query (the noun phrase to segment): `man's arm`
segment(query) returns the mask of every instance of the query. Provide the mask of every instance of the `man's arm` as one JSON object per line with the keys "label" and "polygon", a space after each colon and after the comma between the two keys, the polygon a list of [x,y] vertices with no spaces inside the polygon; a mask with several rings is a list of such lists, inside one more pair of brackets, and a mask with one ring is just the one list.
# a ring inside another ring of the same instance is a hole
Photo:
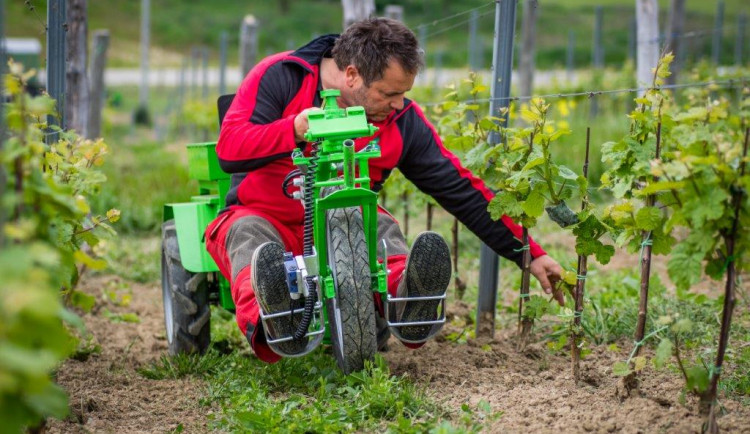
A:
{"label": "man's arm", "polygon": [[[457,157],[444,147],[434,128],[426,119],[418,106],[414,105],[410,111],[398,120],[404,143],[404,150],[398,166],[402,173],[422,191],[436,199],[439,204],[457,218],[498,254],[520,265],[522,260],[522,228],[506,216],[497,221],[491,219],[487,206],[494,195],[482,181],[461,165]],[[544,251],[534,240],[530,239],[530,251],[533,259],[545,255]]]}
{"label": "man's arm", "polygon": [[[487,206],[494,195],[482,181],[461,165],[457,157],[444,147],[434,128],[426,119],[420,108],[414,104],[413,113],[401,117],[399,126],[404,140],[404,152],[398,165],[403,174],[422,191],[431,196],[497,253],[521,266],[522,258],[522,228],[505,215],[498,222],[491,219]],[[529,237],[530,252],[532,257],[531,272],[540,282],[545,292],[552,293],[553,283],[561,278],[562,270],[559,264],[547,254],[533,239]],[[563,303],[562,294],[555,294],[558,302]]]}
{"label": "man's arm", "polygon": [[297,113],[284,116],[284,111],[302,84],[302,75],[298,76],[280,63],[280,54],[266,59],[255,67],[243,81],[223,121],[217,145],[217,152],[222,169],[229,173],[244,172],[258,168],[276,159],[288,157],[292,151],[299,146],[295,131],[295,120]]}

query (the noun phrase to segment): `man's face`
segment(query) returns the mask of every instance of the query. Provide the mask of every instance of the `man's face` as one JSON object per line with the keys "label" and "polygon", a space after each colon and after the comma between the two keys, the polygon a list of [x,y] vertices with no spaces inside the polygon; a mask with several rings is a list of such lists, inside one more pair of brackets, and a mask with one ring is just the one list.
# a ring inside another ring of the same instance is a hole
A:
{"label": "man's face", "polygon": [[345,71],[347,83],[350,87],[348,92],[342,92],[342,101],[347,106],[363,106],[370,122],[377,122],[385,120],[392,111],[403,108],[405,93],[411,89],[415,78],[414,74],[407,73],[396,60],[391,60],[381,79],[371,82],[369,86],[365,86],[362,78],[354,66],[347,67]]}

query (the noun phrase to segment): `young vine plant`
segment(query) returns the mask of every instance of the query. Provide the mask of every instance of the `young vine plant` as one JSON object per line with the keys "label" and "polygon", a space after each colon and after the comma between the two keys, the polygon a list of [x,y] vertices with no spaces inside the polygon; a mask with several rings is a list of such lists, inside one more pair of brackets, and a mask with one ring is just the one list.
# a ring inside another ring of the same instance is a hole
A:
{"label": "young vine plant", "polygon": [[47,116],[55,114],[55,101],[44,95],[32,98],[24,89],[34,72],[24,72],[20,65],[11,62],[3,84],[11,102],[5,105],[5,120],[8,129],[0,153],[0,180],[5,173],[6,184],[0,183],[0,273],[3,277],[3,289],[0,293],[0,379],[0,419],[8,432],[20,432],[33,427],[47,416],[64,417],[68,410],[66,394],[51,380],[51,372],[77,345],[76,338],[68,332],[69,326],[84,327],[79,318],[63,306],[62,299],[84,310],[93,306],[95,299],[75,289],[82,269],[102,267],[104,263],[91,252],[102,238],[111,236],[113,232],[109,224],[119,219],[119,210],[108,210],[105,215],[96,215],[89,205],[89,200],[98,190],[105,178],[98,169],[107,150],[105,142],[85,140],[72,133],[57,131],[62,139],[49,145],[45,141],[49,129],[46,123]]}
{"label": "young vine plant", "polygon": [[[717,388],[727,347],[738,275],[748,268],[747,250],[750,245],[750,203],[747,199],[750,177],[747,170],[748,122],[750,99],[746,88],[738,109],[733,109],[728,98],[713,96],[710,89],[697,96],[693,90],[684,105],[675,104],[658,86],[667,75],[672,56],[665,55],[655,72],[654,88],[635,101],[640,105],[631,115],[631,132],[622,141],[606,144],[603,158],[611,169],[602,178],[619,201],[609,208],[609,214],[619,231],[616,235],[618,242],[634,251],[648,247],[656,254],[669,254],[667,270],[678,291],[686,291],[699,282],[704,274],[714,280],[725,279],[725,293],[718,347],[715,353],[699,355],[695,361],[684,347],[685,337],[694,326],[690,319],[669,315],[658,320],[656,329],[644,335],[645,325],[639,324],[635,347],[628,360],[614,365],[614,374],[627,377],[646,368],[647,358],[635,354],[646,339],[656,336],[661,338],[653,362],[660,367],[673,357],[686,383],[686,390],[700,398],[701,409],[707,416],[706,431],[716,432]],[[648,292],[641,291],[642,307]],[[641,280],[647,283],[648,275]]]}

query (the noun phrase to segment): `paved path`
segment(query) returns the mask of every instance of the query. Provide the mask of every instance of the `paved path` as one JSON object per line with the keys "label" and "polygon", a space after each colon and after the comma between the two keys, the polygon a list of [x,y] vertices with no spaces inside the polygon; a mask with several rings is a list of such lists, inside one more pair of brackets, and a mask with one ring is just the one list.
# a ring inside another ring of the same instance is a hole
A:
{"label": "paved path", "polygon": [[[179,86],[183,81],[187,87],[194,83],[198,86],[202,85],[204,78],[204,74],[202,70],[194,71],[186,70],[183,74],[180,68],[164,68],[149,71],[149,85],[170,87]],[[417,79],[417,85],[424,85],[443,86],[467,77],[469,71],[465,69],[442,69],[438,71],[434,69],[426,69]],[[105,73],[105,81],[107,86],[139,85],[141,78],[139,68],[109,68]],[[569,83],[569,78],[565,70],[551,70],[549,71],[536,71],[534,80],[535,86],[545,86],[555,83]],[[241,77],[237,67],[227,68],[226,75],[226,84],[228,91],[236,88],[240,82]],[[206,74],[209,87],[216,87],[219,83],[219,68],[209,68]],[[490,70],[480,72],[485,83],[490,83]],[[517,83],[517,74],[514,70],[512,82]],[[572,79],[574,85],[577,74],[574,73]]]}

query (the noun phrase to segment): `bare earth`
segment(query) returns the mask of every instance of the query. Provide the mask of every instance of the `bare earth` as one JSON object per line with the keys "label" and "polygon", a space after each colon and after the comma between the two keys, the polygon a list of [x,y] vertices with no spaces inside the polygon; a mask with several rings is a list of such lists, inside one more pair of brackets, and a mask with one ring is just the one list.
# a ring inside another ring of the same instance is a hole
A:
{"label": "bare earth", "polygon": [[[448,325],[441,335],[420,349],[411,351],[393,340],[385,355],[394,375],[407,375],[426,386],[433,397],[458,410],[464,402],[474,406],[481,400],[488,401],[493,410],[504,413],[488,427],[488,432],[667,432],[672,433],[699,432],[702,420],[698,414],[695,400],[688,398],[686,406],[679,403],[682,381],[674,372],[649,370],[643,377],[640,395],[622,399],[618,381],[611,373],[612,363],[627,358],[628,347],[616,352],[603,347],[595,348],[582,362],[582,382],[577,388],[573,383],[569,360],[565,352],[555,356],[541,344],[533,344],[523,354],[515,352],[513,330],[497,331],[494,340],[469,340],[465,345],[446,340],[448,334],[460,329]],[[203,383],[195,379],[173,380],[149,380],[137,373],[136,369],[166,354],[160,289],[157,284],[141,285],[132,283],[132,304],[126,308],[105,304],[111,312],[137,312],[141,323],[113,323],[98,311],[83,318],[102,348],[101,354],[92,355],[85,361],[69,360],[61,366],[56,379],[70,394],[72,416],[66,421],[49,421],[49,433],[103,432],[134,433],[169,432],[182,424],[185,432],[208,432],[207,416],[215,409],[201,405]],[[726,432],[750,432],[750,408],[729,400],[723,400],[727,413],[718,420],[721,427]],[[81,288],[101,299],[101,288],[120,278],[110,276],[85,278]],[[461,319],[468,316],[470,307],[459,302],[449,307],[449,317]]]}
{"label": "bare earth", "polygon": [[[164,328],[161,294],[161,289],[155,285],[146,286],[132,283],[132,303],[126,308],[119,308],[110,304],[105,305],[112,313],[133,312],[139,315],[140,323],[112,322],[99,311],[84,316],[85,323],[101,347],[101,353],[92,355],[85,361],[67,360],[58,371],[57,381],[68,391],[72,415],[65,421],[49,421],[49,432],[84,433],[116,432],[121,433],[163,433],[176,429],[181,423],[186,432],[207,432],[206,415],[211,410],[199,404],[203,383],[194,379],[168,380],[148,380],[135,370],[151,361],[158,360],[167,350]],[[111,275],[84,279],[81,289],[97,297],[97,307],[101,307],[101,288],[120,278]]]}

